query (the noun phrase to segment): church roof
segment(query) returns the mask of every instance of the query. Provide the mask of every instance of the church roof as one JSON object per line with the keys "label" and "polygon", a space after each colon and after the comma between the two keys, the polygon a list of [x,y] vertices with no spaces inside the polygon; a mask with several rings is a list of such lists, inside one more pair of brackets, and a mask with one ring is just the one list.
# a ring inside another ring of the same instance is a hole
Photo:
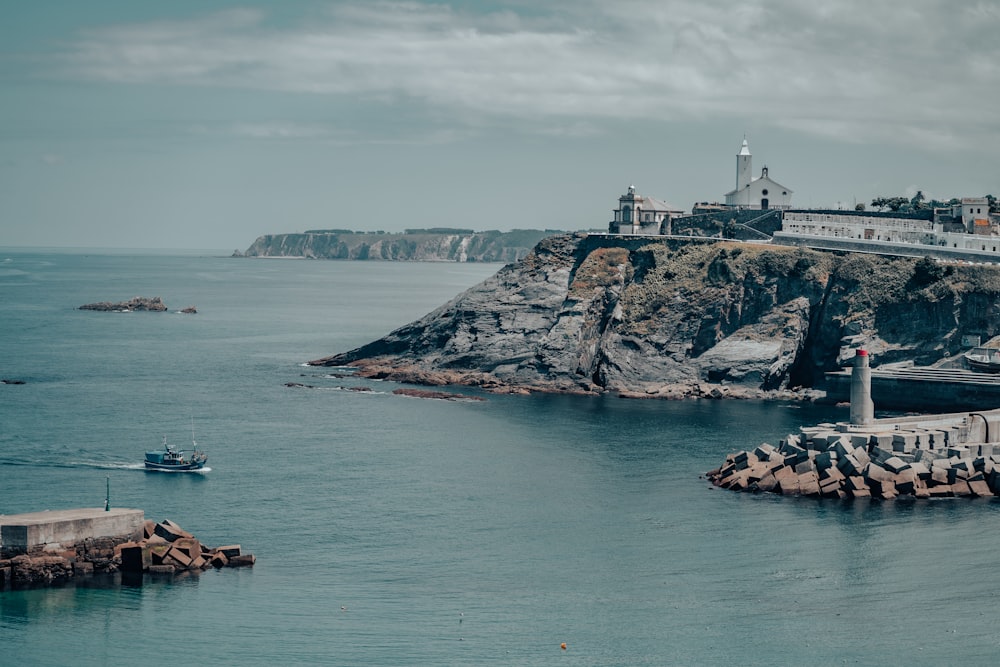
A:
{"label": "church roof", "polygon": [[[768,176],[762,176],[752,180],[746,187],[757,184],[770,184],[772,187],[781,189],[784,192],[790,194],[794,191],[775,181]],[[725,194],[725,196],[729,196],[736,195],[740,190],[735,189]]]}

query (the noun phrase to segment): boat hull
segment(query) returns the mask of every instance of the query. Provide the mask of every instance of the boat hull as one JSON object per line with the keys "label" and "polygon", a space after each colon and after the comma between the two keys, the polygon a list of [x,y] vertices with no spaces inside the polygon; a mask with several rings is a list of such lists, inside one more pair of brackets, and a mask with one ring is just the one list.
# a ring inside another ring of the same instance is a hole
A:
{"label": "boat hull", "polygon": [[163,464],[145,461],[145,466],[146,470],[159,471],[168,471],[187,472],[200,470],[205,466],[206,461],[193,462],[182,464]]}

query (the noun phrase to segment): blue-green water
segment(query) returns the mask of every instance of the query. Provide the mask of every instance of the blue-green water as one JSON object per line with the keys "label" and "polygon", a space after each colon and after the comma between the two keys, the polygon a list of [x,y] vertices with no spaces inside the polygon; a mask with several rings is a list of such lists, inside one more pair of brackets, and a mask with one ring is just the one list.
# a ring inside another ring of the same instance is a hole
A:
{"label": "blue-green water", "polygon": [[[238,260],[223,257],[0,251],[0,378],[25,380],[25,385],[0,385],[0,513],[102,505],[109,475],[114,506],[144,509],[148,518],[175,520],[209,544],[240,543],[259,558],[253,570],[225,570],[135,586],[80,586],[0,593],[0,665],[131,664],[164,655],[201,664],[458,665],[841,665],[988,665],[1000,659],[1000,629],[995,620],[1000,504],[989,500],[852,503],[734,494],[710,488],[700,475],[720,463],[726,452],[778,439],[801,424],[844,417],[834,408],[754,402],[667,402],[556,396],[486,396],[486,402],[443,402],[393,396],[390,383],[337,379],[301,362],[361,345],[431,310],[499,267],[478,265]],[[146,473],[139,466],[144,449],[156,447],[165,433],[175,444],[187,444],[192,420],[212,471],[190,475]],[[81,303],[160,295],[173,311],[194,304],[200,313],[100,313],[75,310]],[[363,393],[338,389],[356,384],[375,390]],[[286,381],[315,385],[318,389],[288,388]]]}

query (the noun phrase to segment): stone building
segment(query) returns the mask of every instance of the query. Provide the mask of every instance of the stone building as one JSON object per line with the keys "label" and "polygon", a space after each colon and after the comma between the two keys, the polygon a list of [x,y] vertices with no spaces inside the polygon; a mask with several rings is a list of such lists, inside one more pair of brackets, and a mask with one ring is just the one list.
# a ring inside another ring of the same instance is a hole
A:
{"label": "stone building", "polygon": [[683,214],[683,210],[664,201],[651,197],[636,194],[634,185],[630,185],[626,193],[619,198],[618,208],[614,209],[614,218],[609,224],[609,232],[613,234],[660,234],[669,233],[670,219]]}
{"label": "stone building", "polygon": [[727,206],[746,209],[774,209],[785,210],[790,208],[792,191],[769,177],[768,168],[764,165],[760,177],[752,178],[752,156],[749,149],[747,140],[744,139],[740,150],[736,157],[737,161],[736,188],[725,195],[725,202]]}

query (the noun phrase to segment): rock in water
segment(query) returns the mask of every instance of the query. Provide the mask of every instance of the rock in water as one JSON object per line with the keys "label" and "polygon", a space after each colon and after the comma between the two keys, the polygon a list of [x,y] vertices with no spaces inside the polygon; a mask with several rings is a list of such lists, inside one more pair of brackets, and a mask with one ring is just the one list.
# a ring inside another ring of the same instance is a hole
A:
{"label": "rock in water", "polygon": [[101,302],[83,305],[78,308],[82,310],[92,310],[110,312],[155,311],[160,312],[168,310],[160,297],[150,298],[137,296],[127,301],[114,303],[112,302]]}

